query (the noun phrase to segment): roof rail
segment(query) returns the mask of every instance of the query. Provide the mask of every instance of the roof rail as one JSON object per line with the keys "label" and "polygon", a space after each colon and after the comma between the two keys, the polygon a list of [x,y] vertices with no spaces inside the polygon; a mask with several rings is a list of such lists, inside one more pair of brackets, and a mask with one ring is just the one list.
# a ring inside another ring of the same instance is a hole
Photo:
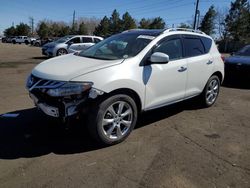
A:
{"label": "roof rail", "polygon": [[184,31],[196,33],[202,34],[206,34],[205,33],[199,30],[190,29],[186,28],[169,28],[171,29],[167,29],[163,32],[166,33],[166,32],[179,31]]}

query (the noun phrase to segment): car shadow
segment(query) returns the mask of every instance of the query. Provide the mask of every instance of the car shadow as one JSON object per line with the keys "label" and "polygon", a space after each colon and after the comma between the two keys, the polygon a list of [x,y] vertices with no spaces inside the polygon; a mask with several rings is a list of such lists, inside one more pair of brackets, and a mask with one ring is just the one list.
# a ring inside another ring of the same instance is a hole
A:
{"label": "car shadow", "polygon": [[[70,129],[65,129],[65,125],[54,119],[46,116],[35,108],[33,108],[7,113],[10,114],[15,114],[19,116],[15,117],[6,117],[0,116],[0,159],[31,158],[44,155],[51,153],[59,154],[70,154],[87,152],[103,148],[103,146],[96,144],[90,137],[87,132],[84,120],[78,120],[71,123]],[[200,107],[194,100],[188,100],[190,101],[180,103],[166,107],[142,113],[139,118],[136,128],[137,129],[155,122],[177,114],[185,110],[199,109]]]}
{"label": "car shadow", "polygon": [[32,57],[32,59],[45,60],[50,58],[46,56],[40,56],[38,57]]}

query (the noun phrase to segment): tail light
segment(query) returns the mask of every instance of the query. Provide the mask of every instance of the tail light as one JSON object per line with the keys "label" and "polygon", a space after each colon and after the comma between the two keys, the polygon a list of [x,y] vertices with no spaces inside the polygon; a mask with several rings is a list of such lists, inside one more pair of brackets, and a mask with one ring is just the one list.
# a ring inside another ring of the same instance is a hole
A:
{"label": "tail light", "polygon": [[221,57],[221,58],[223,62],[225,62],[225,58],[222,54]]}

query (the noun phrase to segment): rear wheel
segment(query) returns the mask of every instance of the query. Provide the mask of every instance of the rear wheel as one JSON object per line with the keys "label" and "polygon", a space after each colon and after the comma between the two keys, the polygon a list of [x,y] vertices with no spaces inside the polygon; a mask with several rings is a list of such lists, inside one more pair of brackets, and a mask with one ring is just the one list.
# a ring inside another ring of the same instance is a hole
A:
{"label": "rear wheel", "polygon": [[220,81],[218,77],[219,76],[214,75],[210,77],[207,83],[201,96],[202,103],[205,107],[209,107],[213,105],[217,99],[219,93],[220,87]]}
{"label": "rear wheel", "polygon": [[68,53],[67,50],[66,50],[62,48],[60,49],[58,49],[57,53],[57,57],[58,56],[64,55]]}
{"label": "rear wheel", "polygon": [[137,107],[134,101],[130,96],[122,94],[118,94],[104,100],[98,104],[96,104],[93,108],[88,121],[88,127],[89,131],[94,139],[95,139],[100,143],[106,145],[111,145],[119,143],[126,139],[133,129],[136,123],[137,119]]}
{"label": "rear wheel", "polygon": [[16,41],[14,40],[11,42],[14,44],[16,44]]}

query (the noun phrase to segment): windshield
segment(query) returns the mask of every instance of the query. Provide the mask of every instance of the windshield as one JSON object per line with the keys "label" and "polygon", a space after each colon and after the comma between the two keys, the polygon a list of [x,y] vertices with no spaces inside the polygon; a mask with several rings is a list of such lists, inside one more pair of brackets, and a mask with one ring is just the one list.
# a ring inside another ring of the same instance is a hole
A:
{"label": "windshield", "polygon": [[66,37],[59,38],[59,39],[54,42],[58,43],[62,43],[65,42],[74,36],[64,36]]}
{"label": "windshield", "polygon": [[135,56],[147,46],[154,38],[154,36],[145,35],[141,35],[137,33],[120,33],[122,34],[115,35],[108,38],[100,42],[84,51],[82,51],[79,55],[79,56],[92,58],[96,59],[111,60],[124,59]]}
{"label": "windshield", "polygon": [[250,56],[250,46],[249,45],[242,48],[242,49],[235,53],[235,55],[246,56]]}

